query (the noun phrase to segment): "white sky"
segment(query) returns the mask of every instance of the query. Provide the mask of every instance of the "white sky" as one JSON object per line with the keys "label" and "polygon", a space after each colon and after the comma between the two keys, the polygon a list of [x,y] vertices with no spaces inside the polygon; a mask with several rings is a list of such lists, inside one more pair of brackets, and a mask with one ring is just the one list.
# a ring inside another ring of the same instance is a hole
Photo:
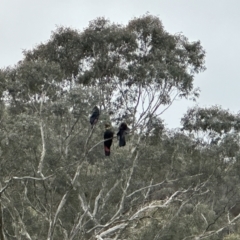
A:
{"label": "white sky", "polygon": [[[32,48],[38,44],[46,41],[50,38],[51,32],[58,26],[70,27],[81,30],[88,26],[88,22],[98,17],[103,16],[114,22],[125,24],[134,17],[139,17],[147,12],[160,18],[166,30],[173,34],[181,31],[191,41],[200,40],[207,53],[206,58],[207,71],[196,76],[195,86],[201,88],[201,95],[197,102],[199,106],[209,106],[217,104],[232,111],[239,112],[239,102],[240,76],[238,55],[240,52],[240,46],[239,42],[240,36],[240,0],[123,0],[42,0],[0,0],[0,68],[15,64],[22,59],[22,50]],[[163,116],[168,127],[174,128],[179,127],[180,119],[189,107],[195,105],[188,101],[179,101],[169,108]]]}

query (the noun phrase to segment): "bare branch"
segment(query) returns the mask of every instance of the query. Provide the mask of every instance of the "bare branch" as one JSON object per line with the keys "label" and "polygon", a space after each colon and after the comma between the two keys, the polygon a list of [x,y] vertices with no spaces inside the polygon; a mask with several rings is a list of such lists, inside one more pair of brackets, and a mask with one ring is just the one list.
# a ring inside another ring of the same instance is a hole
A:
{"label": "bare branch", "polygon": [[122,180],[121,179],[117,179],[117,180],[114,185],[107,193],[104,199],[103,198],[103,202],[101,208],[102,209],[103,209],[106,203],[114,189],[116,189],[116,188]]}
{"label": "bare branch", "polygon": [[135,168],[139,153],[139,151],[137,151],[137,153],[134,159],[132,166],[130,170],[130,174],[129,174],[124,190],[123,188],[123,192],[121,200],[119,206],[119,208],[115,214],[111,219],[111,221],[115,219],[121,211],[122,211],[126,195],[127,195],[127,191],[130,185],[131,177],[132,179],[133,172]]}
{"label": "bare branch", "polygon": [[3,214],[2,207],[1,198],[0,200],[0,240],[5,240],[4,233],[3,218]]}
{"label": "bare branch", "polygon": [[48,179],[54,176],[56,174],[53,174],[45,177],[39,178],[29,176],[17,177],[12,177],[12,179],[17,180],[22,180],[27,179],[39,181],[43,181]]}
{"label": "bare branch", "polygon": [[69,191],[67,191],[62,198],[59,204],[53,220],[51,221],[49,225],[49,229],[48,233],[47,240],[51,240],[54,232],[56,223],[58,218],[58,216],[61,210],[65,204],[66,201],[69,194]]}
{"label": "bare branch", "polygon": [[84,218],[86,215],[87,211],[86,211],[80,216],[78,221],[77,224],[75,224],[71,231],[69,238],[69,240],[73,240],[76,235],[80,230],[82,226],[82,222]]}
{"label": "bare branch", "polygon": [[41,115],[43,106],[44,96],[45,96],[43,92],[42,94],[40,106],[40,128],[42,143],[42,149],[41,156],[38,167],[38,172],[43,178],[44,176],[42,172],[43,164],[43,163],[45,156],[46,152],[45,141],[44,129],[43,129],[44,127],[43,120]]}
{"label": "bare branch", "polygon": [[128,198],[137,193],[141,191],[146,189],[150,189],[157,186],[158,186],[163,184],[167,181],[166,180],[162,181],[161,183],[159,183],[152,185],[152,184],[148,186],[144,187],[141,188],[137,190],[126,196]]}
{"label": "bare branch", "polygon": [[98,195],[95,200],[94,208],[93,213],[93,215],[94,219],[98,210],[98,205],[99,199],[100,199],[102,195],[103,189],[101,189]]}
{"label": "bare branch", "polygon": [[100,234],[95,237],[98,239],[102,239],[102,237],[104,237],[110,234],[112,234],[121,229],[125,228],[128,224],[127,223],[123,223],[118,225],[117,225],[108,229],[105,231],[104,231]]}
{"label": "bare branch", "polygon": [[79,194],[78,193],[78,197],[80,200],[82,209],[83,209],[90,218],[92,220],[97,224],[98,224],[98,222],[93,214],[90,212],[89,207],[84,198],[84,197]]}

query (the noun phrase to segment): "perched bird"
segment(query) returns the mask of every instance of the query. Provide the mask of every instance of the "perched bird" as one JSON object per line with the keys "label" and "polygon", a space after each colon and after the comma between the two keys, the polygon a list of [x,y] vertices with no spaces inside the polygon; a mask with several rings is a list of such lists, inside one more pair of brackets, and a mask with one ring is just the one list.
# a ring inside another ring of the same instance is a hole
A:
{"label": "perched bird", "polygon": [[92,115],[90,117],[90,124],[92,125],[92,129],[93,127],[97,122],[99,118],[100,112],[98,107],[96,106],[95,106],[92,111]]}
{"label": "perched bird", "polygon": [[118,134],[117,132],[117,137],[119,141],[119,147],[125,146],[126,144],[125,135],[129,133],[130,129],[128,128],[127,124],[123,122],[123,123],[120,124]]}
{"label": "perched bird", "polygon": [[110,124],[106,123],[108,124],[105,124],[105,129],[106,129],[104,133],[104,146],[105,156],[110,156],[110,150],[112,143],[112,141],[114,133],[110,128]]}

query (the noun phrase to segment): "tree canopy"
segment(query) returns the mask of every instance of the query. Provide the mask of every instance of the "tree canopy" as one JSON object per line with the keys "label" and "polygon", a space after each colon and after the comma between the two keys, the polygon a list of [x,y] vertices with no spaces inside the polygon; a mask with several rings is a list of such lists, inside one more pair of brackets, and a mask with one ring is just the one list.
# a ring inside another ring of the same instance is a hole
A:
{"label": "tree canopy", "polygon": [[[50,240],[59,239],[71,240],[80,239],[102,240],[113,239],[161,239],[165,240],[210,239],[239,239],[240,197],[239,186],[239,116],[217,106],[206,108],[196,107],[188,110],[182,119],[182,130],[167,129],[160,115],[178,99],[185,98],[193,100],[199,96],[199,90],[194,85],[194,76],[205,69],[205,52],[200,41],[191,42],[182,34],[171,34],[166,31],[158,17],[148,14],[131,20],[125,25],[113,23],[104,18],[94,19],[83,31],[60,26],[52,33],[49,40],[29,50],[25,50],[23,59],[14,66],[0,69],[0,111],[1,115],[0,128],[0,239],[46,239]],[[115,133],[110,156],[104,157],[104,127],[107,122]],[[126,122],[130,129],[125,146],[119,149],[116,134],[120,122]],[[98,106],[100,110],[99,120],[91,127],[89,117],[94,106]],[[208,133],[209,143],[203,133]]]}

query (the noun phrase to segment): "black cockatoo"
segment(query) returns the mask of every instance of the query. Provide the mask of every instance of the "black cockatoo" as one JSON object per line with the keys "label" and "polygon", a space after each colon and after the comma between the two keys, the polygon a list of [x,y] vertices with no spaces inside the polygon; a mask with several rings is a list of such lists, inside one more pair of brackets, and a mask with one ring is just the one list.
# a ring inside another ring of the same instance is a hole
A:
{"label": "black cockatoo", "polygon": [[105,127],[106,129],[104,133],[104,146],[105,156],[110,156],[110,150],[112,143],[112,141],[114,133],[110,128],[110,124],[105,124]]}
{"label": "black cockatoo", "polygon": [[97,122],[99,118],[100,112],[98,107],[96,106],[95,106],[92,111],[92,114],[90,118],[90,124],[92,125],[92,129],[93,127]]}
{"label": "black cockatoo", "polygon": [[126,144],[125,135],[129,133],[130,129],[128,127],[126,123],[121,123],[119,127],[119,130],[117,134],[117,138],[119,139],[119,147],[125,146]]}

